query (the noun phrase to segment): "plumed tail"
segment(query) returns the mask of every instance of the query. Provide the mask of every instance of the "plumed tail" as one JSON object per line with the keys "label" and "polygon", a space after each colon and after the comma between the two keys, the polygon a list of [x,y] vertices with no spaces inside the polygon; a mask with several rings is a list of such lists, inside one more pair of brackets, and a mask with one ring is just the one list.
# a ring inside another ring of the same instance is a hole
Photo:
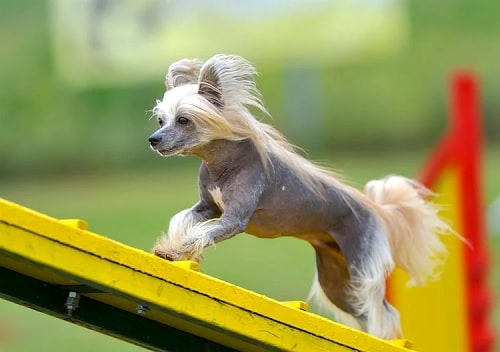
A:
{"label": "plumed tail", "polygon": [[432,195],[431,191],[416,181],[399,176],[389,176],[383,179],[371,181],[365,186],[365,194],[376,203],[380,216],[385,224],[391,248],[392,255],[397,265],[410,274],[409,286],[421,285],[430,280],[439,279],[448,252],[438,236],[447,233],[456,233],[438,215],[439,207],[427,200]]}

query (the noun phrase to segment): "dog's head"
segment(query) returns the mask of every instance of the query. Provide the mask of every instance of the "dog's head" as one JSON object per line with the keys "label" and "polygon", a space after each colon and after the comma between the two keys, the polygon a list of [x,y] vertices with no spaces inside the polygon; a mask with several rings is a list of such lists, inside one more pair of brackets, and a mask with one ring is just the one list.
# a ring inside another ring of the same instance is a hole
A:
{"label": "dog's head", "polygon": [[160,128],[149,137],[151,148],[164,156],[179,154],[195,154],[212,140],[219,139],[239,140],[247,138],[244,130],[245,123],[241,118],[241,113],[247,111],[246,106],[253,105],[263,110],[253,78],[255,71],[252,65],[241,57],[233,55],[216,55],[203,64],[197,60],[183,59],[171,65],[167,74],[165,83],[167,90],[162,100],[158,100],[153,111]]}

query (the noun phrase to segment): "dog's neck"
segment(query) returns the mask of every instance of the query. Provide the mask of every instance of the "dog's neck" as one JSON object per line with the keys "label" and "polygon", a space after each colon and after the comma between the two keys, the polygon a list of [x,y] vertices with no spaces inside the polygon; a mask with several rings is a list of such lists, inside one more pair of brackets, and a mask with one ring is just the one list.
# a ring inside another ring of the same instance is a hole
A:
{"label": "dog's neck", "polygon": [[239,141],[232,141],[223,139],[219,139],[210,142],[202,147],[193,151],[193,154],[201,157],[209,169],[212,175],[216,179],[218,179],[231,170],[239,169],[256,161],[260,160],[256,147],[250,139]]}

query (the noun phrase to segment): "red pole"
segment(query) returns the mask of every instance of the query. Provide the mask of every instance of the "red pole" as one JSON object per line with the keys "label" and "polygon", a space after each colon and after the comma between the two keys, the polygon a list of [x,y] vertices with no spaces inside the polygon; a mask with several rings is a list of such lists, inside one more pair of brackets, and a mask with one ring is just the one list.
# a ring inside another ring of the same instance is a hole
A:
{"label": "red pole", "polygon": [[453,160],[458,164],[460,181],[461,216],[463,235],[469,242],[471,247],[463,245],[464,250],[466,283],[467,310],[469,318],[469,331],[470,351],[477,352],[492,352],[494,348],[494,332],[489,320],[492,298],[487,282],[490,264],[486,242],[486,236],[482,192],[482,132],[478,85],[473,74],[465,72],[461,72],[452,79],[451,103],[451,117],[455,154],[461,160]]}

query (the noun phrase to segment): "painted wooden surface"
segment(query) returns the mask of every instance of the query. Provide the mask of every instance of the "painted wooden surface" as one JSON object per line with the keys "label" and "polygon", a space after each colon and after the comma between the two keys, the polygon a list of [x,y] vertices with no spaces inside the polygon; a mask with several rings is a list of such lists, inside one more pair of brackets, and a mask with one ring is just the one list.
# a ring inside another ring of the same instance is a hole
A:
{"label": "painted wooden surface", "polygon": [[[4,279],[0,281],[0,297],[19,303],[83,326],[117,337],[153,350],[185,351],[189,344],[189,351],[347,351],[394,352],[409,351],[410,344],[408,340],[385,341],[336,323],[306,311],[307,305],[300,302],[280,302],[201,273],[197,264],[190,262],[169,262],[86,230],[86,222],[79,220],[58,220],[0,198],[0,267]],[[76,292],[79,298],[74,307],[70,292]],[[103,314],[94,314],[101,309]]]}

